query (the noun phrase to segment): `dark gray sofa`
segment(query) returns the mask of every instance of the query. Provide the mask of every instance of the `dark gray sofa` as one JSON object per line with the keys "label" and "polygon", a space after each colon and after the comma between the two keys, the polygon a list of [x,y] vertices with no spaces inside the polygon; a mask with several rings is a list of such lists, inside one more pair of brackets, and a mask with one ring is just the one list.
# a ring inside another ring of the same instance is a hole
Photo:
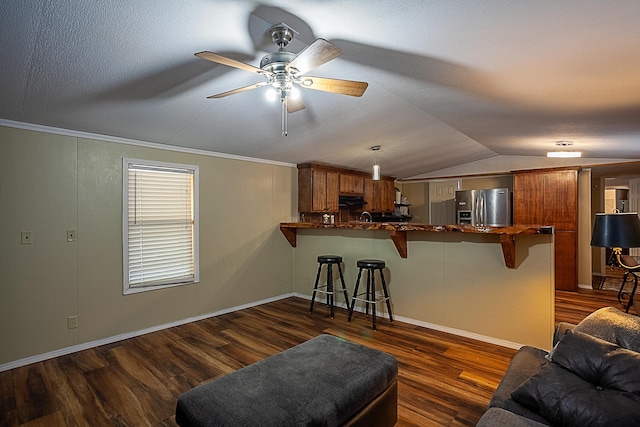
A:
{"label": "dark gray sofa", "polygon": [[620,311],[611,306],[594,312],[577,325],[562,323],[557,326],[554,336],[554,349],[550,352],[524,345],[516,354],[491,400],[487,411],[476,425],[480,427],[565,425],[571,426],[608,425],[640,426],[640,318]]}

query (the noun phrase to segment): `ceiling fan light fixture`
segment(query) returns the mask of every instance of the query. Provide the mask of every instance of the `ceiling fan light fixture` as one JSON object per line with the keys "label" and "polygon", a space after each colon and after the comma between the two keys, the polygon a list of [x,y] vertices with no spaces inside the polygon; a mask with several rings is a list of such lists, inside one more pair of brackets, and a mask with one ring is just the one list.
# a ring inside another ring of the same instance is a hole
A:
{"label": "ceiling fan light fixture", "polygon": [[265,95],[268,101],[273,102],[277,99],[278,99],[278,90],[274,88],[266,90]]}
{"label": "ceiling fan light fixture", "polygon": [[582,156],[582,152],[577,151],[573,151],[569,148],[573,146],[573,142],[569,141],[557,141],[555,144],[558,150],[554,151],[547,152],[547,157],[554,158],[579,158]]}

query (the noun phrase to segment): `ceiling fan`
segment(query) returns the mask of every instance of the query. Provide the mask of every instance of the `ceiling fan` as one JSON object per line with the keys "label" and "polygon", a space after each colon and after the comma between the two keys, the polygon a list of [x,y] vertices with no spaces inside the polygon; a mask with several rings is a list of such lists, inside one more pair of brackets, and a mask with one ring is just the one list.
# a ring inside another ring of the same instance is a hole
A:
{"label": "ceiling fan", "polygon": [[369,83],[364,82],[305,76],[307,72],[341,55],[343,50],[324,39],[319,38],[306,48],[297,54],[286,51],[286,47],[293,38],[295,31],[284,24],[278,24],[268,30],[272,40],[278,47],[278,51],[265,55],[260,62],[260,68],[207,51],[196,53],[195,56],[220,64],[263,75],[268,81],[254,84],[209,96],[208,98],[220,98],[265,86],[272,86],[278,95],[281,102],[282,118],[282,135],[287,137],[287,113],[292,113],[304,109],[304,104],[300,98],[293,96],[294,84],[305,88],[359,97],[363,95]]}

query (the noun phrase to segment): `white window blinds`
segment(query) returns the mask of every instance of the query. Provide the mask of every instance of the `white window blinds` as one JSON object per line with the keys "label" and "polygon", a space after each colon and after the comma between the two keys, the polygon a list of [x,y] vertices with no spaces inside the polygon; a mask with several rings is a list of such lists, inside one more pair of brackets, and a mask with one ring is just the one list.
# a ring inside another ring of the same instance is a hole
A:
{"label": "white window blinds", "polygon": [[126,227],[123,231],[125,256],[125,293],[136,292],[145,288],[198,282],[196,194],[197,167],[191,166],[136,161],[125,159],[126,170],[124,222],[126,217]]}

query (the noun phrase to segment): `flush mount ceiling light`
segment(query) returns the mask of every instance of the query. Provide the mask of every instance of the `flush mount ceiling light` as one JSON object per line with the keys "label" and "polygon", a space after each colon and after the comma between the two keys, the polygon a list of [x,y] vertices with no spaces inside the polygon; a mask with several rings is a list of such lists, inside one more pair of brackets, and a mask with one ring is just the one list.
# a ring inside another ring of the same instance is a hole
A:
{"label": "flush mount ceiling light", "polygon": [[557,141],[555,144],[557,148],[556,151],[547,152],[547,157],[564,158],[577,158],[582,156],[582,153],[578,151],[571,151],[571,147],[573,146],[573,142],[569,141]]}
{"label": "flush mount ceiling light", "polygon": [[381,149],[381,145],[376,145],[371,147],[371,149],[374,153],[374,157],[372,172],[372,180],[377,181],[381,180],[381,172],[379,163],[376,155],[375,154],[377,152]]}

